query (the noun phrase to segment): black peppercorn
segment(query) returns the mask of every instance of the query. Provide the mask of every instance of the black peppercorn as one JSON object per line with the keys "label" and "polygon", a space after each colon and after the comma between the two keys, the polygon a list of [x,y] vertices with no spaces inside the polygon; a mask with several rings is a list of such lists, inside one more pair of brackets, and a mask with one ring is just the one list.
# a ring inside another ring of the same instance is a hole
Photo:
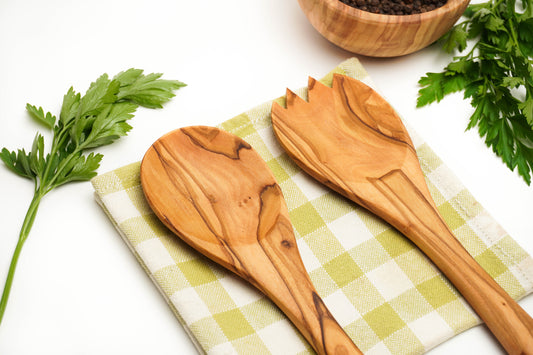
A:
{"label": "black peppercorn", "polygon": [[446,3],[446,0],[339,0],[347,5],[348,5],[361,10],[376,13],[390,15],[406,15],[420,13],[430,11],[442,6]]}

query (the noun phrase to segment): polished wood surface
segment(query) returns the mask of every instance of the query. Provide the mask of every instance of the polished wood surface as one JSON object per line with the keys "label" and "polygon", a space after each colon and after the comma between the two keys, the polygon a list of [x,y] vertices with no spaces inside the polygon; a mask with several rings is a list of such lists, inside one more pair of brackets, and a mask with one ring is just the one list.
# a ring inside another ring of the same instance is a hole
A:
{"label": "polished wood surface", "polygon": [[360,10],[347,5],[338,0],[298,0],[301,8],[314,28],[330,41],[338,46],[351,52],[368,56],[381,57],[393,57],[408,54],[424,48],[439,39],[460,17],[467,7],[469,0],[450,0],[443,6],[435,10],[420,14],[406,15],[382,15]]}
{"label": "polished wood surface", "polygon": [[141,182],[146,197],[151,207],[163,223],[187,243],[208,257],[232,271],[255,286],[275,302],[296,326],[319,354],[362,354],[332,316],[313,286],[300,257],[286,205],[279,186],[266,164],[250,145],[236,136],[213,127],[193,126],[174,131],[162,137],[149,148],[141,164]]}
{"label": "polished wood surface", "polygon": [[391,106],[372,89],[359,81],[345,76],[335,75],[332,89],[310,78],[309,85],[309,103],[288,90],[286,108],[275,103],[272,108],[272,121],[275,133],[281,145],[298,165],[317,180],[364,207],[391,224],[417,245],[449,279],[475,310],[507,351],[511,354],[533,354],[533,319],[486,273],[457,240],[439,213],[426,185],[413,144],[400,118]]}

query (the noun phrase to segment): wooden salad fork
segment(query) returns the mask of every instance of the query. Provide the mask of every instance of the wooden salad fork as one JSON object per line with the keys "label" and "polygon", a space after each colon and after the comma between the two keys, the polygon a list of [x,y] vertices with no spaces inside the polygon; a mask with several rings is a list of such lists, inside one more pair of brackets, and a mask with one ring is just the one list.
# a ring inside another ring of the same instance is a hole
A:
{"label": "wooden salad fork", "polygon": [[301,259],[285,202],[281,190],[269,168],[256,151],[247,143],[238,137],[213,127],[195,126],[176,130],[162,137],[151,146],[144,157],[141,166],[141,184],[148,202],[157,216],[166,226],[183,240],[204,255],[237,274],[263,292],[283,311],[308,341],[318,354],[362,354],[330,313],[313,286]]}
{"label": "wooden salad fork", "polygon": [[481,267],[458,241],[439,213],[426,184],[414,146],[400,118],[392,107],[375,91],[356,79],[336,74],[331,89],[310,77],[308,87],[308,102],[287,89],[287,109],[274,102],[272,109],[272,122],[275,135],[290,157],[305,171],[320,182],[369,210],[389,223],[401,232],[426,254],[466,299],[509,354],[533,354],[533,320]]}

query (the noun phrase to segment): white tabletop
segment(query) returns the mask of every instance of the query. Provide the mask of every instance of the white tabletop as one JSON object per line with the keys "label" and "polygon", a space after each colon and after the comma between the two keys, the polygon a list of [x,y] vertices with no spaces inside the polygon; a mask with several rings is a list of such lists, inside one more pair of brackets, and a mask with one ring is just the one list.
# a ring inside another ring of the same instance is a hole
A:
{"label": "white tabletop", "polygon": [[[0,0],[0,147],[30,149],[35,131],[44,129],[32,121],[25,112],[25,104],[30,103],[55,113],[59,111],[63,96],[70,86],[83,93],[95,78],[106,71],[111,75],[131,67],[164,73],[164,78],[181,80],[188,84],[163,110],[139,109],[132,122],[133,128],[128,137],[100,150],[104,155],[100,173],[140,160],[151,143],[163,134],[178,127],[196,124],[215,125],[263,102],[284,94],[286,86],[294,89],[306,85],[308,76],[320,77],[341,62],[353,55],[327,42],[308,23],[296,0],[249,1],[109,0],[75,1],[47,0]],[[22,252],[8,307],[0,329],[0,354],[196,354],[196,350],[167,305],[94,200],[92,186],[87,182],[67,185],[54,191],[44,199],[30,236]],[[533,255],[533,192],[516,173],[511,172],[484,144],[475,130],[464,132],[472,109],[460,94],[423,109],[416,109],[417,80],[428,71],[440,71],[450,58],[435,46],[404,57],[392,59],[359,58],[382,93],[458,176],[475,197],[529,253]],[[32,194],[33,184],[0,166],[0,283],[2,287],[21,224]],[[484,327],[477,327],[432,350],[430,354],[501,354],[502,350]],[[533,296],[519,302],[529,313],[533,315]]]}

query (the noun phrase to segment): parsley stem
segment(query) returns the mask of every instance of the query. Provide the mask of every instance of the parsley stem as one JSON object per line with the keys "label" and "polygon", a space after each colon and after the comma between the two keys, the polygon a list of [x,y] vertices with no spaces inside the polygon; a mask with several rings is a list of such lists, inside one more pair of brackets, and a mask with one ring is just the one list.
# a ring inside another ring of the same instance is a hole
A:
{"label": "parsley stem", "polygon": [[20,232],[18,241],[12,257],[1,300],[0,301],[0,324],[1,324],[7,304],[11,289],[16,268],[20,253],[32,227],[41,200],[44,195],[38,190],[36,190],[27,212]]}

